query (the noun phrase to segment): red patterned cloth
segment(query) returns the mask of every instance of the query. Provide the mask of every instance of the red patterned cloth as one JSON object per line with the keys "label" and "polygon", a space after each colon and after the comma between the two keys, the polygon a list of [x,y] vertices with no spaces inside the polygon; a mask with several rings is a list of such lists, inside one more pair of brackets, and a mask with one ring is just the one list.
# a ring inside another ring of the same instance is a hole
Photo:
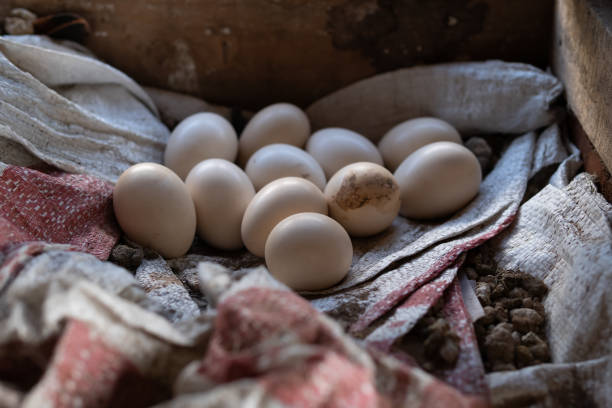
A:
{"label": "red patterned cloth", "polygon": [[92,176],[69,174],[57,171],[46,173],[23,167],[9,166],[0,174],[0,246],[31,241],[41,241],[55,243],[69,244],[82,251],[90,253],[103,260],[108,258],[111,250],[120,235],[112,211],[112,185]]}

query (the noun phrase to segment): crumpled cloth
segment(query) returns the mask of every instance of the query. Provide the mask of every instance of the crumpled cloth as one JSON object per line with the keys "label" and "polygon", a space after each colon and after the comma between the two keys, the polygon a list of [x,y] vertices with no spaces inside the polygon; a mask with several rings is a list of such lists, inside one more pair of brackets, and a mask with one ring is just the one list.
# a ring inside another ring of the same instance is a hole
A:
{"label": "crumpled cloth", "polygon": [[[11,380],[0,388],[0,402],[4,389],[11,390],[32,383],[37,383],[26,395],[19,395],[23,407],[102,406],[146,406],[166,400],[163,406],[242,406],[249,403],[261,406],[424,406],[487,406],[483,399],[465,396],[420,370],[378,353],[362,349],[331,319],[318,312],[305,300],[273,280],[263,268],[253,270],[224,289],[215,309],[174,325],[159,314],[158,304],[152,301],[130,273],[119,267],[86,254],[67,252],[63,246],[45,244],[33,251],[30,243],[1,256],[14,259],[19,252],[20,261],[9,269],[0,267],[0,276],[10,273],[14,278],[0,286],[0,305],[2,324],[0,331],[0,383]],[[31,368],[25,372],[18,367]]]}
{"label": "crumpled cloth", "polygon": [[121,72],[82,52],[82,47],[73,46],[70,42],[59,43],[42,36],[0,36],[0,163],[27,166],[43,162],[71,173],[84,173],[114,182],[124,170],[135,163],[148,161],[161,162],[169,131],[159,119],[157,109],[148,94],[130,78]]}
{"label": "crumpled cloth", "polygon": [[114,218],[112,206],[112,185],[97,178],[86,175],[75,175],[54,171],[47,173],[27,168],[12,166],[0,167],[0,247],[31,241],[40,241],[54,243],[70,244],[77,250],[90,253],[103,260],[107,259],[112,248],[119,237],[119,229]]}
{"label": "crumpled cloth", "polygon": [[567,187],[548,185],[521,207],[516,222],[505,232],[490,242],[499,266],[508,269],[519,269],[543,280],[550,289],[544,303],[547,313],[547,327],[552,363],[523,369],[516,372],[490,374],[488,380],[495,405],[511,406],[527,399],[535,406],[612,406],[612,388],[609,380],[612,376],[612,330],[610,324],[612,301],[609,291],[612,286],[612,207],[597,190],[590,175],[579,174]]}

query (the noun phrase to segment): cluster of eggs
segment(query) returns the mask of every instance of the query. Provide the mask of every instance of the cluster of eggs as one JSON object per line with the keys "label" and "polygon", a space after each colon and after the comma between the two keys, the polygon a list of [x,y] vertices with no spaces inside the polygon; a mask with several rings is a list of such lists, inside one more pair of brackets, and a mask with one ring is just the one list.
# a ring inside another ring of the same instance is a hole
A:
{"label": "cluster of eggs", "polygon": [[350,237],[365,237],[379,233],[388,228],[399,213],[405,217],[423,219],[447,216],[466,205],[478,192],[481,179],[480,165],[472,152],[463,146],[459,133],[449,123],[433,118],[416,118],[399,124],[387,132],[377,146],[367,138],[348,129],[326,128],[311,134],[310,123],[304,112],[294,105],[282,103],[266,107],[253,116],[239,138],[228,120],[214,113],[198,113],[183,120],[170,135],[164,155],[164,166],[153,163],[137,163],[122,174],[114,188],[113,201],[116,218],[128,238],[169,258],[181,256],[187,252],[196,233],[211,246],[225,250],[234,250],[244,246],[255,255],[264,257],[270,273],[295,290],[318,290],[332,286],[344,278],[351,266],[353,251]]}

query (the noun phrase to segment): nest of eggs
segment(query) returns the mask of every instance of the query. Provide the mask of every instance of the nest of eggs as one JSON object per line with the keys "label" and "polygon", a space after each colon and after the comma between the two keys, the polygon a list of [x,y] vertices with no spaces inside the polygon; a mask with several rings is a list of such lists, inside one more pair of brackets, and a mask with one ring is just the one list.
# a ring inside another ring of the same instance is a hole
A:
{"label": "nest of eggs", "polygon": [[263,108],[248,121],[239,139],[232,125],[223,117],[214,113],[198,113],[185,119],[175,127],[168,141],[164,156],[164,166],[153,163],[140,163],[126,170],[117,181],[113,197],[115,214],[122,229],[129,239],[168,258],[183,256],[192,244],[195,233],[210,246],[223,250],[235,250],[244,246],[256,256],[264,257],[271,275],[296,290],[323,290],[340,282],[349,271],[352,259],[351,237],[365,237],[377,234],[387,229],[398,215],[416,219],[432,219],[448,216],[466,205],[477,195],[482,177],[481,160],[469,149],[464,146],[460,134],[449,124],[436,118],[418,118],[406,121],[392,128],[376,145],[365,136],[344,128],[325,128],[311,134],[310,124],[304,112],[294,105],[281,103]]}

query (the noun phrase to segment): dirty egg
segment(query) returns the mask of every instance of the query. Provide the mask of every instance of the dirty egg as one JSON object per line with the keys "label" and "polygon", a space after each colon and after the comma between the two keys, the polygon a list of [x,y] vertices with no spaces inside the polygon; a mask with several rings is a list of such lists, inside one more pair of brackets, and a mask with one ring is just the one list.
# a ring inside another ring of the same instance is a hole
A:
{"label": "dirty egg", "polygon": [[453,126],[442,120],[430,117],[423,117],[409,120],[401,123],[395,126],[384,135],[378,145],[379,150],[383,158],[385,164],[391,171],[395,171],[402,161],[419,148],[431,143],[442,141],[452,142],[462,144],[461,136]]}
{"label": "dirty egg", "polygon": [[210,245],[219,249],[230,250],[237,249],[243,246],[240,229],[243,215],[248,205],[255,194],[255,190],[249,178],[238,166],[226,160],[220,159],[208,159],[197,164],[189,173],[185,182],[195,205],[197,220],[197,231],[199,236]]}
{"label": "dirty egg", "polygon": [[322,167],[325,173],[326,177],[330,178],[333,174],[346,165],[357,162],[372,162],[383,166],[383,160],[378,150],[374,144],[364,136],[350,130],[341,128],[325,128],[314,133],[307,142],[306,149]]}
{"label": "dirty egg", "polygon": [[256,113],[247,124],[240,137],[239,144],[239,163],[244,166],[253,153],[254,153],[262,147],[270,144],[279,143],[289,144],[298,147],[303,147],[310,134],[310,124],[306,115],[301,109],[294,105],[286,103],[278,103],[269,106]]}
{"label": "dirty egg", "polygon": [[266,264],[271,274],[280,281],[295,290],[320,290],[328,288],[340,282],[347,274],[351,266],[353,251],[352,244],[349,236],[339,223],[328,217],[319,213],[306,212],[292,215],[279,222],[271,231],[265,246],[265,256]]}
{"label": "dirty egg", "polygon": [[330,216],[340,223],[351,236],[362,237],[373,235],[383,231],[392,224],[400,209],[400,191],[398,183],[390,172],[382,166],[373,163],[359,162],[344,167],[334,174],[327,184],[324,193],[328,203]]}
{"label": "dirty egg", "polygon": [[133,166],[124,171],[117,181],[113,193],[113,204],[115,215],[120,226],[129,239],[145,247],[152,248],[166,258],[174,258],[184,255],[191,245],[194,238],[196,227],[196,212],[189,191],[181,179],[171,170],[161,165],[154,163],[141,163]]}
{"label": "dirty egg", "polygon": [[325,175],[321,167],[313,157],[303,150],[294,146],[286,144],[272,144],[263,147],[253,154],[247,163],[245,170],[257,191],[263,187],[263,186],[276,179],[284,177],[300,177],[310,181],[322,190],[325,188],[326,180]]}
{"label": "dirty egg", "polygon": [[257,256],[263,257],[265,252],[265,244],[270,232],[278,222],[291,215],[303,212],[315,212],[327,215],[328,210],[325,198],[321,190],[311,182],[302,178],[292,177],[286,177],[273,181],[262,188],[255,196],[245,211],[241,226],[241,234],[244,244],[249,251]]}
{"label": "dirty egg", "polygon": [[238,142],[236,133],[231,124],[223,117],[214,113],[207,112],[205,113],[197,113],[186,118],[176,126],[168,140],[164,155],[164,164],[175,172],[181,179],[185,179],[190,170],[197,164],[203,160],[211,158],[219,158],[231,161],[235,160],[238,149]]}
{"label": "dirty egg", "polygon": [[478,193],[481,180],[481,170],[478,160],[472,152],[463,146],[453,142],[436,142],[420,148],[405,159],[393,174],[400,187],[401,201],[400,214],[408,218],[427,219],[448,216],[468,204]]}

